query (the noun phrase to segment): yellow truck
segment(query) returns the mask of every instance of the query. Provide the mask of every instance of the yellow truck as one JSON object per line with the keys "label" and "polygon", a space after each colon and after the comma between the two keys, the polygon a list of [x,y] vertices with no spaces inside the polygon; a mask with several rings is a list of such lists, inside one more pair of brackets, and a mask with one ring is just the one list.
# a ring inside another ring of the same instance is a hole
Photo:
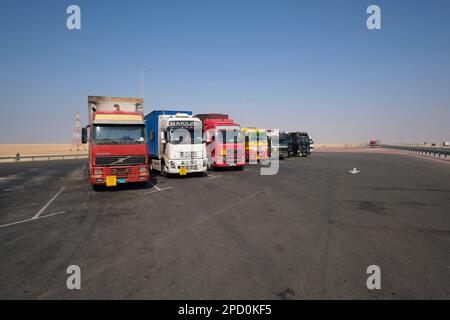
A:
{"label": "yellow truck", "polygon": [[255,162],[259,160],[268,160],[268,143],[267,130],[257,128],[250,127],[246,128],[241,128],[245,136],[245,153],[247,162],[253,161]]}

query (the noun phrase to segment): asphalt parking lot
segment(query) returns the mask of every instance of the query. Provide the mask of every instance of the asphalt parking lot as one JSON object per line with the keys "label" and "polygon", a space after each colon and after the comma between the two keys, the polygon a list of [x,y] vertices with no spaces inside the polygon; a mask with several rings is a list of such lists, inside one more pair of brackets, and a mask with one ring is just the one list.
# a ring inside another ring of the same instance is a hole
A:
{"label": "asphalt parking lot", "polygon": [[[242,171],[217,171],[202,177],[181,177],[167,178],[154,175],[146,187],[124,187],[94,192],[86,179],[86,160],[47,161],[0,165],[0,298],[47,299],[132,299],[376,299],[391,299],[450,299],[450,164],[397,154],[328,152],[315,154],[306,158],[290,158],[281,162],[279,174],[272,176],[260,176],[258,166],[248,166]],[[77,264],[81,269],[81,290],[68,290],[66,286],[66,267]],[[381,269],[381,290],[368,290],[366,286],[366,267],[377,264]],[[354,168],[360,170],[358,174],[349,173]]]}

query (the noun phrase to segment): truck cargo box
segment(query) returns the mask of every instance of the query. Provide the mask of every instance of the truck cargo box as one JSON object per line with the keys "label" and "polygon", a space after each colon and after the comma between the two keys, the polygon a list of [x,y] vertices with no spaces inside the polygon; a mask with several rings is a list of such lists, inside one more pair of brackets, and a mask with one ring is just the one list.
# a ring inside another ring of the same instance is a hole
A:
{"label": "truck cargo box", "polygon": [[148,153],[150,158],[154,157],[158,157],[159,135],[160,135],[159,128],[159,115],[175,115],[178,113],[184,113],[192,116],[192,111],[185,111],[163,110],[154,110],[145,116],[145,125],[147,134],[148,148]]}
{"label": "truck cargo box", "polygon": [[88,117],[89,121],[93,121],[92,116],[94,112],[123,112],[130,113],[134,112],[143,113],[143,98],[124,98],[118,97],[96,96],[88,96]]}
{"label": "truck cargo box", "polygon": [[226,114],[222,114],[212,113],[210,114],[199,114],[195,115],[195,117],[199,118],[202,122],[207,119],[218,119],[225,120],[229,119],[228,115]]}

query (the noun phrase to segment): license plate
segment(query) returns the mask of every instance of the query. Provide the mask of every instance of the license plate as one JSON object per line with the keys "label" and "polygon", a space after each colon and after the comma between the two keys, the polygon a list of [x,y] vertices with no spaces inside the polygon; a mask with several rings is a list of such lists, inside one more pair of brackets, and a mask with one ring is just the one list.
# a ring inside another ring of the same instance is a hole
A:
{"label": "license plate", "polygon": [[116,176],[106,176],[106,186],[109,187],[116,186],[117,184],[117,180]]}
{"label": "license plate", "polygon": [[186,175],[187,173],[187,168],[183,167],[182,166],[179,170],[179,174],[182,175]]}
{"label": "license plate", "polygon": [[117,183],[126,183],[126,179],[124,178],[119,178],[121,179],[117,179]]}

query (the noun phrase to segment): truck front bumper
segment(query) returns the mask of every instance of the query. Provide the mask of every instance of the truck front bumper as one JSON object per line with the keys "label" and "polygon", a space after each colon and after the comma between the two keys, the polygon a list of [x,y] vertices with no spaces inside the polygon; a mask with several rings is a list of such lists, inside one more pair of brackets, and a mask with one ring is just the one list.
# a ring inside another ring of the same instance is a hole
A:
{"label": "truck front bumper", "polygon": [[189,159],[171,160],[167,161],[166,165],[167,171],[167,173],[172,174],[179,174],[180,172],[180,168],[186,168],[188,174],[189,173],[195,173],[206,172],[207,170],[207,160],[206,158],[204,159]]}
{"label": "truck front bumper", "polygon": [[245,154],[239,154],[241,155],[231,156],[217,156],[213,158],[213,165],[216,167],[225,167],[244,166],[245,164]]}
{"label": "truck front bumper", "polygon": [[149,179],[149,174],[148,165],[141,165],[137,166],[131,166],[109,167],[91,167],[90,172],[89,180],[92,185],[106,185],[106,178],[109,176],[115,176],[118,184],[126,183],[141,182],[147,182]]}

